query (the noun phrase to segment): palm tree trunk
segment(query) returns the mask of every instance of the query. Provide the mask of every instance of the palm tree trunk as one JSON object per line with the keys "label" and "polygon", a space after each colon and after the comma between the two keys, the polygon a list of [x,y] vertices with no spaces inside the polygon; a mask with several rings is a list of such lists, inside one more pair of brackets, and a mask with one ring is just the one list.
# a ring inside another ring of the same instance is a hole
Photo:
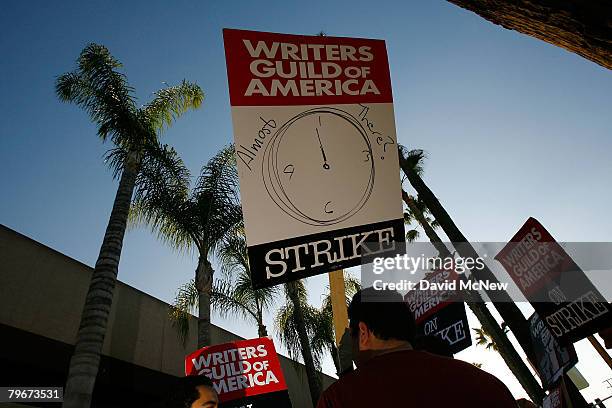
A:
{"label": "palm tree trunk", "polygon": [[213,275],[214,271],[211,264],[208,260],[205,254],[201,253],[198,260],[198,265],[196,271],[196,287],[198,291],[198,336],[197,345],[198,349],[204,347],[211,345],[211,296],[213,281]]}
{"label": "palm tree trunk", "polygon": [[294,325],[297,331],[301,349],[302,357],[304,361],[313,407],[317,405],[322,389],[321,381],[318,373],[315,367],[309,338],[306,329],[306,325],[301,303],[294,282],[290,282],[286,284],[289,297],[293,305],[294,313],[293,312]]}
{"label": "palm tree trunk", "polygon": [[92,395],[99,366],[101,353],[111,309],[118,271],[118,267],[127,223],[131,200],[140,166],[140,154],[130,153],[124,167],[105,234],[91,279],[82,314],[74,351],[70,361],[64,398],[63,407],[68,408],[88,408],[91,404]]}
{"label": "palm tree trunk", "polygon": [[[434,194],[427,186],[419,176],[407,166],[400,150],[400,165],[412,185],[445,232],[462,257],[476,259],[478,254],[457,227]],[[499,312],[502,318],[508,325],[523,348],[529,358],[535,361],[533,352],[530,345],[530,337],[527,322],[524,316],[508,294],[502,290],[494,292],[487,292],[491,299],[495,299],[494,305]],[[486,265],[479,273],[480,277],[491,282],[498,282],[495,276]]]}
{"label": "palm tree trunk", "polygon": [[611,70],[612,68],[612,48],[610,44],[611,32],[608,16],[612,15],[612,3],[605,1],[595,1],[573,0],[551,1],[518,0],[512,1],[488,0],[447,0],[488,20],[505,28],[517,31],[566,49]]}
{"label": "palm tree trunk", "polygon": [[333,341],[329,344],[331,356],[336,370],[336,375],[340,375],[341,368],[340,366],[337,347],[334,341]]}
{"label": "palm tree trunk", "polygon": [[258,336],[261,337],[266,337],[268,336],[267,329],[263,322],[263,313],[258,303],[257,308],[257,318],[256,316],[258,327]]}
{"label": "palm tree trunk", "polygon": [[[539,404],[544,396],[542,389],[530,372],[529,369],[523,361],[504,332],[488,309],[480,296],[477,292],[470,291],[466,291],[466,302],[483,327],[489,334],[497,346],[499,353],[508,367],[513,373],[521,385],[530,396],[534,402]],[[422,213],[412,198],[402,189],[402,197],[434,246],[436,247],[442,257],[451,257],[451,254],[436,232],[427,221]]]}
{"label": "palm tree trunk", "polygon": [[[508,338],[484,303],[482,303],[482,299],[479,301],[472,298],[467,302],[469,307],[478,319],[483,327],[489,334],[497,347],[497,351],[523,388],[529,395],[533,402],[539,405],[544,397],[544,393],[541,387],[531,373],[529,369]],[[465,296],[470,297],[474,294],[469,293]],[[478,298],[481,297],[477,294]]]}

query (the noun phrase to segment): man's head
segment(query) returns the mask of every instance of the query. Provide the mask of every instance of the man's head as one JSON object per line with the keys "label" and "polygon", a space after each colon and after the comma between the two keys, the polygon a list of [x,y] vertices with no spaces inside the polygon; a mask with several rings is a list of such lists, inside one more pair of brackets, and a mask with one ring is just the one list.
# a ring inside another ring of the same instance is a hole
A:
{"label": "man's head", "polygon": [[212,381],[208,377],[202,376],[188,376],[179,379],[175,387],[174,392],[171,398],[171,402],[167,404],[168,408],[217,408],[219,403],[217,394],[213,387]]}
{"label": "man's head", "polygon": [[401,346],[410,345],[414,340],[416,330],[413,315],[408,306],[398,292],[385,290],[376,290],[372,288],[366,288],[355,294],[348,308],[349,324],[353,341],[355,361],[358,362],[358,352],[377,351],[389,349]]}

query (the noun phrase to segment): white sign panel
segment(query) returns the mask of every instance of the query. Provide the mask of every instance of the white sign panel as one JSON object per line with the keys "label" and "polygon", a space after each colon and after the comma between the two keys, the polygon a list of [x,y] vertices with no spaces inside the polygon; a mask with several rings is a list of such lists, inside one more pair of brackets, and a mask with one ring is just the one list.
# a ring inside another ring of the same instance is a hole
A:
{"label": "white sign panel", "polygon": [[287,35],[225,29],[224,36],[236,150],[252,279],[256,287],[263,287],[359,264],[368,256],[394,253],[397,242],[404,242],[400,180],[392,98],[385,44],[380,40]]}

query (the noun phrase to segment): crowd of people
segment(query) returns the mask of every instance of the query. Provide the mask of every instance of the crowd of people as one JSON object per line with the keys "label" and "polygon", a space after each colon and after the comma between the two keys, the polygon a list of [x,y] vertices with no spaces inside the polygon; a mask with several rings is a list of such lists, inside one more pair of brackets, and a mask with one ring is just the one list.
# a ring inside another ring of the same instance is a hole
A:
{"label": "crowd of people", "polygon": [[[447,344],[435,336],[417,337],[413,315],[399,293],[388,291],[380,291],[367,288],[355,294],[348,308],[349,326],[343,336],[338,351],[341,370],[338,380],[324,391],[316,408],[407,407],[480,407],[515,408],[519,406],[536,406],[525,400],[516,401],[506,386],[494,376],[468,363],[455,359]],[[202,376],[182,378],[165,406],[176,408],[216,408],[220,400],[209,378]]]}

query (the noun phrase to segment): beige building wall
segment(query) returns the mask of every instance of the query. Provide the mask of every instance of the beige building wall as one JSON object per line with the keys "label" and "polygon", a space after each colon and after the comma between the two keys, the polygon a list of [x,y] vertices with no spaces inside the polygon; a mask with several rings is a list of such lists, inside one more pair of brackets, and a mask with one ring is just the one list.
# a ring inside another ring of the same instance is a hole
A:
{"label": "beige building wall", "polygon": [[[78,325],[91,274],[92,268],[12,230],[0,224],[0,323],[68,344],[74,345]],[[182,376],[184,372],[184,356],[196,350],[197,319],[193,316],[190,322],[190,336],[184,348],[167,318],[169,305],[137,289],[119,281],[116,287],[111,315],[102,354],[143,367],[175,376]],[[311,408],[304,366],[281,355],[281,362],[294,408]],[[214,343],[222,343],[243,338],[214,325],[211,338]],[[323,375],[324,389],[335,380],[331,377]]]}

